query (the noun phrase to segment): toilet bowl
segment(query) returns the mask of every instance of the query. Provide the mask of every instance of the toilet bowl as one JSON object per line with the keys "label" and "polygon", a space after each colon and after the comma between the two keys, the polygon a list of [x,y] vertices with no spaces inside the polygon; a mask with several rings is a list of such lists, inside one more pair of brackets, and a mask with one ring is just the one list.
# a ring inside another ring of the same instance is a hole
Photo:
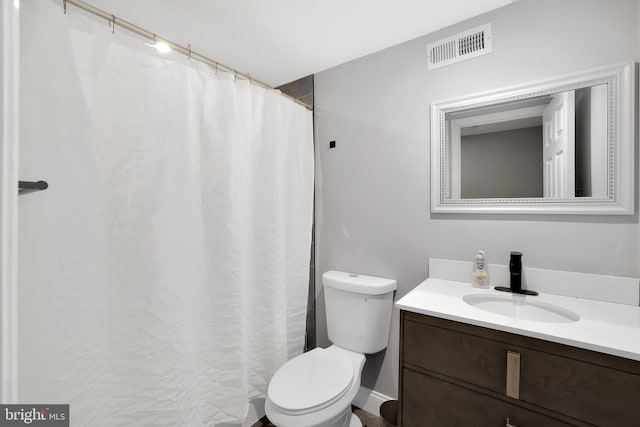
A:
{"label": "toilet bowl", "polygon": [[365,362],[365,353],[374,353],[386,349],[393,304],[393,294],[398,284],[393,280],[334,271],[323,273],[323,282],[325,289],[325,304],[327,312],[327,330],[329,338],[333,345],[328,348],[317,348],[292,359],[279,368],[271,380],[268,388],[265,410],[268,419],[279,427],[361,427],[361,423],[351,410],[351,405],[359,389],[362,370]]}
{"label": "toilet bowl", "polygon": [[361,423],[351,412],[351,404],[359,389],[361,375],[365,360],[364,354],[353,352],[334,345],[326,349],[317,348],[289,361],[278,370],[270,382],[265,409],[268,419],[278,427],[360,427]]}

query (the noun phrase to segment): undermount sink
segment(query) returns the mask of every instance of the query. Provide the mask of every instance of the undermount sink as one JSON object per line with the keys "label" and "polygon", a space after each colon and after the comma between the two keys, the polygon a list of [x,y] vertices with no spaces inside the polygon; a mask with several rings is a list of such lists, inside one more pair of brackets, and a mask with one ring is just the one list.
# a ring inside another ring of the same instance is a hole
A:
{"label": "undermount sink", "polygon": [[568,323],[578,321],[581,316],[571,311],[551,304],[530,300],[537,297],[528,297],[514,294],[506,296],[502,296],[482,294],[468,294],[463,297],[464,302],[478,309],[504,316],[526,320],[556,323]]}

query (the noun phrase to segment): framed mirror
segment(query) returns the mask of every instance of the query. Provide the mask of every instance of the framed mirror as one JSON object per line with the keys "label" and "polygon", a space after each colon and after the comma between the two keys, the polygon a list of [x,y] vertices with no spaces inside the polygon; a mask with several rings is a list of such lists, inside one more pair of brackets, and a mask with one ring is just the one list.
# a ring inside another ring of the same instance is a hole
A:
{"label": "framed mirror", "polygon": [[431,107],[431,211],[435,213],[516,213],[571,214],[634,214],[634,148],[635,64],[630,62],[600,68],[514,88],[434,103]]}

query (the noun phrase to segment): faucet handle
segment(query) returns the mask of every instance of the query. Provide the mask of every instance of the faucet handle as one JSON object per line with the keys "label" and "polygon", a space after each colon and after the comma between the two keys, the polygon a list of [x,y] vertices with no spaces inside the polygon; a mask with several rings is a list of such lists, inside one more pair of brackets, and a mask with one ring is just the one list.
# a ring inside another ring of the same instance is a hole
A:
{"label": "faucet handle", "polygon": [[509,269],[512,274],[514,273],[519,274],[522,268],[522,264],[521,257],[524,255],[520,252],[514,251],[510,251],[510,258]]}
{"label": "faucet handle", "polygon": [[496,286],[495,289],[499,291],[509,292],[527,295],[538,295],[538,292],[525,289],[522,289],[522,252],[515,251],[511,251],[510,254],[509,270],[510,274],[510,287]]}

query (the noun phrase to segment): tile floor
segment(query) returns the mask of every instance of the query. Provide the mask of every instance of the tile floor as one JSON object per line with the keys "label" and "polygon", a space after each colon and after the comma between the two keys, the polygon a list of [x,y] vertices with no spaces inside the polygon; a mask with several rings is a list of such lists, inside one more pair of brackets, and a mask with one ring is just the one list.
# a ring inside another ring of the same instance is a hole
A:
{"label": "tile floor", "polygon": [[[380,418],[368,412],[353,406],[353,411],[360,419],[362,423],[363,427],[380,427],[381,425]],[[262,419],[255,423],[252,427],[276,427],[275,425],[268,421],[267,417],[263,417]]]}

